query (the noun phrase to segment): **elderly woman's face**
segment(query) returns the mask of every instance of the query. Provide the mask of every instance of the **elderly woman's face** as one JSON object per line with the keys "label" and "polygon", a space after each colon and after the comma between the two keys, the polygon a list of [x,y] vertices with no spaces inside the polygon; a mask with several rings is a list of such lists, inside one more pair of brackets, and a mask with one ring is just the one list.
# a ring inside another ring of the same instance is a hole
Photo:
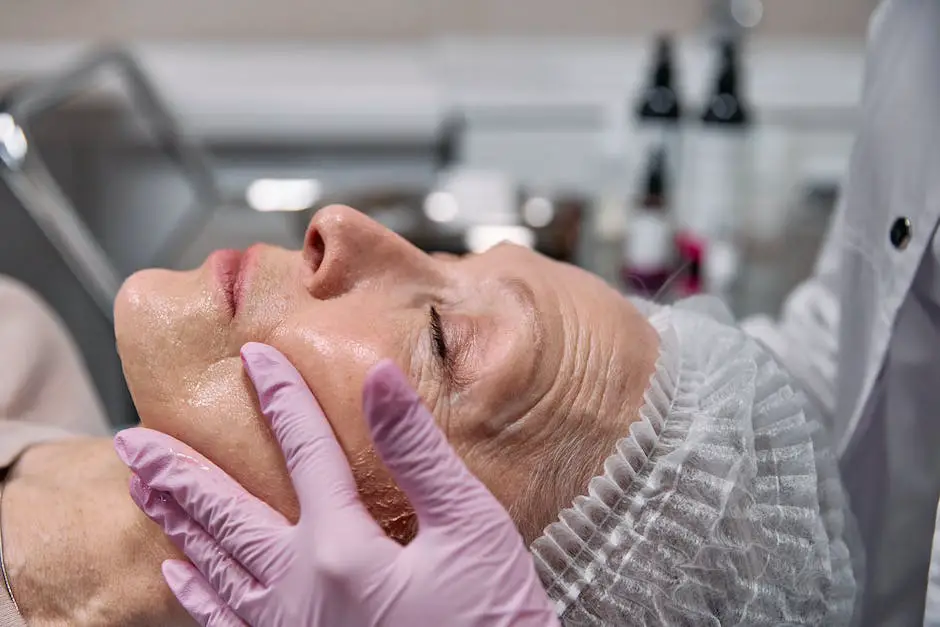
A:
{"label": "elderly woman's face", "polygon": [[317,397],[352,464],[361,489],[374,514],[393,534],[404,504],[371,451],[368,432],[362,416],[361,389],[368,369],[381,358],[392,357],[409,377],[458,453],[473,471],[517,516],[539,526],[548,522],[527,494],[534,470],[570,439],[601,442],[601,449],[587,445],[569,454],[570,468],[551,469],[559,476],[592,474],[634,417],[656,356],[656,334],[638,311],[601,281],[579,269],[547,259],[524,248],[504,244],[483,254],[457,258],[427,255],[363,215],[346,207],[329,207],[313,216],[301,252],[258,245],[243,254],[223,251],[212,254],[199,269],[184,273],[150,269],[133,275],[123,286],[116,305],[116,334],[126,376],[143,424],[180,438],[207,455],[253,492],[291,516],[297,509],[277,446],[272,442],[239,359],[239,348],[250,340],[274,345],[293,362]]}

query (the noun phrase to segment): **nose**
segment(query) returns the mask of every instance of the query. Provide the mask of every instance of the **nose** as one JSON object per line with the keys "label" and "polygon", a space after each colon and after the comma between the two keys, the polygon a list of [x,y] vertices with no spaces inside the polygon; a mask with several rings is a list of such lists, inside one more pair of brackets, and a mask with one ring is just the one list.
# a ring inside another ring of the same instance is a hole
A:
{"label": "nose", "polygon": [[307,270],[307,289],[316,298],[324,300],[336,297],[353,290],[391,278],[401,281],[428,281],[434,279],[433,261],[424,253],[390,230],[359,212],[347,206],[332,205],[317,211],[310,221],[305,235],[303,254]]}

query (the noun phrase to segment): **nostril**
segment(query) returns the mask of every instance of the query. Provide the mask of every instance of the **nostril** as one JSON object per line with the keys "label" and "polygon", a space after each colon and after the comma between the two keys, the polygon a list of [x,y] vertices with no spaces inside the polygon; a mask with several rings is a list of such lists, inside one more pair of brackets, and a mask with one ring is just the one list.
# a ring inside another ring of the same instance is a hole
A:
{"label": "nostril", "polygon": [[315,272],[317,272],[324,259],[325,251],[325,242],[318,228],[312,228],[308,234],[305,249],[308,265]]}

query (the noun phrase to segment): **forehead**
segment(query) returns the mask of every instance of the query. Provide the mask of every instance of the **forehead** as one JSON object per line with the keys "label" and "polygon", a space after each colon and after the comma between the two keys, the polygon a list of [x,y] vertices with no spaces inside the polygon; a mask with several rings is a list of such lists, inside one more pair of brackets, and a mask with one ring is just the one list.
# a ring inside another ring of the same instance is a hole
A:
{"label": "forehead", "polygon": [[495,247],[482,254],[471,256],[472,265],[477,266],[481,272],[496,277],[501,277],[513,282],[517,281],[528,285],[537,300],[559,291],[578,301],[606,301],[612,304],[623,300],[622,296],[601,279],[592,273],[571,264],[553,260],[530,249],[507,243]]}
{"label": "forehead", "polygon": [[549,328],[549,333],[555,332],[567,344],[562,351],[579,350],[578,344],[587,343],[590,347],[588,361],[611,361],[621,363],[629,362],[641,344],[656,343],[655,336],[645,317],[627,298],[596,275],[574,265],[553,260],[527,249],[512,244],[492,249],[491,267],[497,272],[505,274],[529,285],[537,308]]}
{"label": "forehead", "polygon": [[[552,260],[524,248],[509,245],[497,247],[466,261],[471,276],[503,277],[527,284],[545,330],[544,348],[538,353],[521,350],[505,374],[505,382],[487,382],[487,395],[496,388],[497,405],[491,411],[498,413],[508,402],[514,410],[522,409],[527,418],[518,423],[522,431],[514,429],[505,435],[523,434],[529,446],[535,446],[551,437],[562,437],[579,428],[578,417],[586,417],[619,433],[623,427],[619,420],[629,420],[631,413],[623,411],[622,404],[642,394],[650,364],[655,358],[655,333],[643,316],[628,300],[598,277],[578,267]],[[520,418],[518,411],[511,418]]]}
{"label": "forehead", "polygon": [[[566,354],[588,350],[591,359],[613,358],[613,353],[629,352],[636,337],[634,327],[645,324],[644,318],[625,297],[597,276],[573,265],[552,260],[527,248],[506,244],[470,258],[467,265],[469,282],[476,285],[515,284],[525,288],[517,290],[523,295],[528,292],[535,315],[546,338],[548,353],[554,349],[556,359],[563,360]],[[490,289],[473,290],[481,300],[493,302],[486,293]],[[506,301],[500,300],[497,309],[504,309]]]}

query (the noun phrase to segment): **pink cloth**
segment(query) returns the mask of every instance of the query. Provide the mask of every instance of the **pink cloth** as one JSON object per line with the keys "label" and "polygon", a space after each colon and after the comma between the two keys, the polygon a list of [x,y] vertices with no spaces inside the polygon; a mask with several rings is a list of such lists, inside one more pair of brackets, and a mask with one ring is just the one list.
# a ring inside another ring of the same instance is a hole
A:
{"label": "pink cloth", "polygon": [[[78,435],[107,436],[109,431],[104,412],[78,350],[59,318],[35,293],[16,281],[0,275],[0,352],[4,357],[4,364],[0,374],[0,477],[30,445]],[[0,583],[0,627],[27,627],[13,605],[4,586]],[[2,502],[0,502],[0,542],[2,542]]]}

